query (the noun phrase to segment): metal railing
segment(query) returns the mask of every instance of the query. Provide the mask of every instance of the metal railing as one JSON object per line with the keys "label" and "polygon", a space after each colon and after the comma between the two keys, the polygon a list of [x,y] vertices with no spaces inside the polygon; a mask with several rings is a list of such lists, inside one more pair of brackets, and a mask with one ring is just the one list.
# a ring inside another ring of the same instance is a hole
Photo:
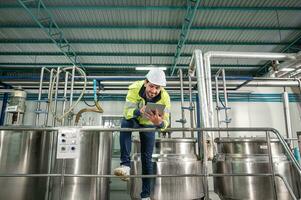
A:
{"label": "metal railing", "polygon": [[[227,132],[231,134],[231,132],[239,132],[243,131],[250,132],[265,132],[268,149],[268,155],[270,167],[270,173],[265,173],[261,174],[259,173],[249,174],[245,173],[235,174],[215,174],[204,171],[205,173],[196,174],[166,175],[130,175],[129,178],[136,178],[175,177],[204,177],[204,183],[208,183],[208,177],[214,177],[237,176],[267,176],[271,177],[274,190],[273,191],[275,199],[277,199],[277,192],[275,182],[275,178],[278,177],[283,181],[289,192],[292,198],[298,200],[289,184],[285,178],[279,174],[276,174],[273,165],[273,158],[271,150],[271,143],[270,139],[271,137],[270,133],[272,132],[277,137],[289,159],[291,160],[294,167],[301,177],[301,168],[298,162],[295,158],[288,145],[282,135],[277,130],[273,128],[264,127],[262,128],[171,128],[166,131],[172,132],[187,131],[195,131],[199,132],[206,137],[205,132]],[[58,174],[0,174],[0,177],[79,177],[112,178],[117,178],[116,176],[112,175],[86,174],[69,174],[62,173]],[[97,126],[91,126],[87,127],[77,127],[86,132],[93,131],[99,131],[104,132],[111,133],[115,131],[138,131],[148,132],[159,131],[158,129],[150,128],[139,129],[121,128],[104,128]],[[51,127],[47,128],[33,127],[21,127],[1,126],[0,130],[39,131],[57,131],[63,127]],[[199,155],[203,158],[207,158],[206,151],[206,143],[203,148],[204,155]],[[205,199],[209,199],[209,195],[208,190],[205,190]],[[206,189],[208,189],[208,185],[205,185]]]}

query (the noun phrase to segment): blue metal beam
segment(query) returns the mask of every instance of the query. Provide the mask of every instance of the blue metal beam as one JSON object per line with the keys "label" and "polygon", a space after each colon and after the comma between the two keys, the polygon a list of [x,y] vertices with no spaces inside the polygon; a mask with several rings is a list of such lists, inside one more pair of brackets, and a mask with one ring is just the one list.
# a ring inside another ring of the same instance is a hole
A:
{"label": "blue metal beam", "polygon": [[27,12],[32,18],[49,37],[53,42],[61,51],[71,62],[74,66],[75,65],[83,67],[78,58],[78,57],[72,47],[64,36],[63,32],[55,22],[51,13],[46,7],[42,0],[31,1],[25,0],[18,0],[18,1],[21,5]]}
{"label": "blue metal beam", "polygon": [[[149,29],[156,30],[154,29],[163,30],[180,30],[181,26],[140,26],[125,25],[121,26],[107,25],[83,25],[79,26],[75,25],[61,25],[60,28],[63,29],[101,29],[99,30],[106,29],[122,29],[133,30],[131,29],[138,30],[151,30]],[[252,30],[261,31],[277,31],[281,30],[286,31],[300,31],[301,27],[286,27],[254,26],[250,27],[232,26],[192,26],[191,25],[190,30],[223,30],[232,31],[230,30],[236,31],[247,30],[254,31]],[[7,24],[9,25],[0,25],[0,29],[40,29],[40,27],[39,26],[29,25],[13,25]]]}
{"label": "blue metal beam", "polygon": [[182,49],[185,44],[186,41],[193,21],[198,7],[200,2],[200,0],[188,0],[187,3],[187,8],[182,27],[179,40],[178,41],[175,54],[174,57],[173,66],[171,70],[171,75],[172,77],[174,73],[177,66],[177,64],[178,60],[181,55],[181,53]]}
{"label": "blue metal beam", "polygon": [[[79,56],[117,56],[136,57],[147,57],[151,56],[156,57],[172,57],[175,55],[172,53],[133,53],[117,52],[111,53],[113,52],[77,52],[75,53]],[[23,52],[0,52],[0,56],[62,56],[61,52],[40,52],[42,51],[36,52],[27,52],[21,51]],[[183,57],[191,57],[192,54],[187,53],[180,55]]]}
{"label": "blue metal beam", "polygon": [[[74,5],[60,5],[58,6],[48,6],[49,11],[50,10],[143,10],[148,11],[146,10],[151,10],[176,11],[181,10],[185,11],[186,10],[186,6],[117,6],[113,6],[97,5],[99,6],[91,5],[82,5],[78,6]],[[300,11],[301,7],[300,6],[290,7],[286,6],[280,7],[274,7],[276,6],[271,7],[265,6],[261,7],[237,6],[204,6],[202,5],[201,7],[197,8],[197,10],[204,11],[277,11]],[[18,9],[21,7],[17,5],[8,5],[2,4],[1,6],[0,4],[0,9]]]}
{"label": "blue metal beam", "polygon": [[[162,41],[160,40],[114,40],[92,39],[79,39],[77,40],[69,40],[70,45],[71,44],[108,44],[110,45],[115,44],[142,45],[146,44],[167,45],[177,45],[178,41],[172,40],[167,41],[167,40]],[[213,41],[215,42],[209,41],[186,41],[185,44],[188,45],[254,45],[258,46],[263,45],[263,46],[268,45],[288,45],[292,43],[290,42],[248,42],[226,41]],[[52,44],[54,43],[50,40],[46,39],[0,39],[0,44]]]}
{"label": "blue metal beam", "polygon": [[[31,66],[35,66],[38,68],[40,68],[44,66],[50,67],[63,66],[69,66],[72,64],[68,63],[20,63],[13,62],[9,63],[5,63],[3,62],[1,63],[0,64],[0,69],[8,68],[12,68],[9,66],[22,67]],[[114,67],[118,68],[119,67],[134,68],[138,66],[150,65],[149,64],[149,63],[140,64],[124,63],[84,63],[84,64],[87,68],[91,67],[95,68],[100,67],[107,67],[107,69],[110,69],[110,67]],[[213,64],[212,67],[222,67],[220,66],[227,68],[257,68],[261,66],[262,65],[239,65],[235,64],[231,65],[221,65]],[[158,64],[153,64],[160,67],[164,67],[171,68],[171,63],[165,64]],[[187,68],[189,64],[178,64],[179,67]]]}

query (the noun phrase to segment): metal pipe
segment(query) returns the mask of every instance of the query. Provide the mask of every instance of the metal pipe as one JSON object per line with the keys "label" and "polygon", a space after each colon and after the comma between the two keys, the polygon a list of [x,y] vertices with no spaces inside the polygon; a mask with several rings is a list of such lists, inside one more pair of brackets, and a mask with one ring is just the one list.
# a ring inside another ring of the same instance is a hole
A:
{"label": "metal pipe", "polygon": [[[126,177],[133,178],[160,178],[181,177],[206,177],[204,176],[213,177],[228,177],[235,176],[240,177],[244,176],[257,177],[266,177],[273,176],[273,174],[265,173],[258,173],[250,174],[246,173],[230,174],[216,174],[213,173],[209,174],[181,174],[161,175],[130,175]],[[0,177],[51,177],[61,177],[61,174],[0,174]],[[121,178],[115,175],[110,175],[90,174],[64,174],[64,177],[76,177],[97,178]],[[287,181],[283,176],[279,174],[275,174],[275,176],[279,177],[283,181],[289,192],[291,196],[294,200],[298,200],[294,194],[292,189]]]}
{"label": "metal pipe", "polygon": [[[64,90],[64,94],[63,96],[64,100],[62,108],[62,113],[66,113],[65,112],[67,101],[67,96],[68,86],[69,72],[65,72],[65,83]],[[64,126],[65,118],[63,118],[61,124],[62,125]]]}
{"label": "metal pipe", "polygon": [[50,79],[48,89],[48,101],[46,105],[46,118],[44,122],[44,126],[47,126],[48,124],[49,116],[50,104],[52,96],[52,89],[53,75],[55,71],[54,69],[51,69],[50,74]]}
{"label": "metal pipe", "polygon": [[53,126],[57,125],[56,124],[56,119],[55,119],[57,111],[58,101],[58,88],[59,84],[60,70],[61,72],[60,67],[58,67],[57,69],[56,80],[55,78],[56,82],[55,95],[55,102],[54,100],[55,108],[53,114],[53,120],[54,118],[53,122]]}
{"label": "metal pipe", "polygon": [[[296,78],[288,79],[290,80],[284,79],[265,79],[267,80],[261,79],[257,80],[255,77],[254,79],[247,83],[244,87],[297,87],[299,86],[297,82]],[[18,84],[23,86],[21,87],[39,88],[39,86],[37,82],[29,81],[6,81],[7,84],[15,85]],[[126,87],[130,82],[114,83],[110,83],[102,82],[105,88],[112,88],[129,89]],[[232,87],[236,87],[244,83],[245,81],[238,78],[237,80],[227,80],[227,76],[226,78],[227,82],[227,86]],[[81,89],[83,84],[83,81],[76,81],[75,85],[74,83],[74,88]],[[170,87],[175,89],[178,88],[178,82],[173,82],[172,84],[168,84],[167,90]],[[189,81],[183,81],[184,88],[188,89],[189,85]],[[89,88],[93,88],[93,82],[89,81],[87,84]],[[63,89],[64,85],[62,82],[59,86]],[[193,85],[197,83],[197,81],[192,80]],[[45,82],[46,84],[50,82]]]}
{"label": "metal pipe", "polygon": [[42,67],[40,77],[40,82],[38,95],[37,110],[38,112],[36,114],[36,119],[35,124],[36,126],[39,125],[39,119],[40,115],[41,103],[42,90],[43,84],[44,73],[45,67]]}
{"label": "metal pipe", "polygon": [[[211,85],[212,87],[211,78],[211,68],[210,59],[213,58],[249,58],[256,59],[273,60],[277,60],[296,59],[296,54],[272,53],[260,52],[234,52],[214,51],[209,51],[204,54],[204,66],[207,77],[206,77],[208,100],[209,127],[212,127],[209,125],[213,125],[213,109],[212,92]],[[201,53],[201,51],[199,50],[195,50],[195,52]]]}
{"label": "metal pipe", "polygon": [[292,136],[291,120],[290,115],[289,102],[289,98],[288,93],[289,92],[285,91],[283,93],[283,102],[284,116],[285,120],[286,136],[287,138],[291,138]]}
{"label": "metal pipe", "polygon": [[[225,113],[225,120],[226,126],[228,129],[229,125],[228,109],[228,104],[227,89],[225,75],[225,70],[223,67],[222,72],[223,88],[224,95],[225,107],[224,109]],[[227,131],[227,137],[229,137],[229,133]]]}
{"label": "metal pipe", "polygon": [[[186,119],[185,118],[184,101],[183,83],[183,74],[182,69],[179,69],[179,75],[180,83],[180,87],[181,103],[181,119],[178,121],[182,124],[182,128],[185,128]],[[184,130],[182,133],[182,137],[185,138],[186,138],[186,135]]]}
{"label": "metal pipe", "polygon": [[288,191],[293,199],[296,200],[297,200],[297,197],[295,195],[293,190],[286,179],[286,178],[279,174],[275,174],[275,176],[279,177],[283,182],[288,190]]}
{"label": "metal pipe", "polygon": [[[266,177],[273,176],[273,174],[269,173],[258,173],[250,174],[246,173],[230,174],[215,174],[211,173],[213,174],[178,174],[158,175],[130,175],[125,177],[134,178],[150,178],[163,177],[161,178],[168,177],[202,177],[206,176],[216,177],[220,177],[239,176],[237,177],[244,176],[253,176],[251,177],[257,176]],[[0,177],[61,177],[61,174],[0,174]],[[111,175],[91,174],[64,174],[64,177],[89,177],[93,178],[97,177],[102,178],[121,178],[115,175]]]}
{"label": "metal pipe", "polygon": [[253,59],[272,60],[287,60],[291,59],[292,60],[296,59],[297,54],[295,53],[277,53],[257,52],[235,52],[217,51],[209,51],[204,54],[204,58],[206,59],[215,58],[234,58],[249,59]]}
{"label": "metal pipe", "polygon": [[274,199],[278,200],[277,196],[277,191],[275,177],[274,165],[273,160],[271,147],[270,138],[269,132],[267,130],[266,135],[267,146],[269,162],[269,166],[270,170],[269,168],[270,173],[272,173],[271,180],[273,191],[273,193]]}
{"label": "metal pipe", "polygon": [[[190,128],[194,128],[194,119],[193,114],[194,116],[194,110],[195,112],[192,98],[192,85],[191,76],[192,75],[188,74],[189,82],[189,103],[190,119]],[[194,133],[195,132],[191,131],[191,137],[194,138]]]}
{"label": "metal pipe", "polygon": [[[204,71],[202,59],[202,51],[198,50],[194,52],[194,56],[196,68],[197,86],[198,90],[199,108],[201,108],[202,112],[200,113],[202,114],[201,121],[201,127],[209,127],[208,120],[207,122],[208,117],[208,113],[206,111],[208,110],[207,106],[208,104],[207,103],[205,83]],[[204,158],[203,159],[203,173],[207,175],[207,165],[208,167],[207,160],[207,137],[206,132],[200,131],[202,132],[198,132],[198,138],[202,143],[202,151],[200,155],[204,155],[200,157]],[[206,177],[204,177],[203,184],[204,189],[205,199],[208,199],[208,181]]]}
{"label": "metal pipe", "polygon": [[[219,109],[220,111],[219,104],[219,89],[218,78],[218,74],[216,74],[215,77],[215,82],[216,98],[216,107],[217,123],[217,127],[220,128],[220,120]],[[218,133],[218,137],[220,138],[220,130]]]}
{"label": "metal pipe", "polygon": [[[75,74],[76,66],[74,65],[72,69],[71,84],[70,95],[69,104],[69,108],[72,104],[73,102],[73,98],[74,82]],[[72,125],[71,124],[72,119],[69,117],[68,118],[68,125]],[[73,112],[72,110],[71,112]],[[69,116],[71,116],[70,114]]]}

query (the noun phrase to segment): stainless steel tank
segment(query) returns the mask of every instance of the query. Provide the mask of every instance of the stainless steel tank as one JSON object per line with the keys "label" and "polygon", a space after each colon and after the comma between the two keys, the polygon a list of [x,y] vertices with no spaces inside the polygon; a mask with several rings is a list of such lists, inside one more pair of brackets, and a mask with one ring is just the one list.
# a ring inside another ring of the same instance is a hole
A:
{"label": "stainless steel tank", "polygon": [[[212,163],[214,173],[226,173],[224,174],[233,173],[270,173],[267,144],[265,138],[256,138],[217,138],[216,140],[218,152]],[[273,200],[273,192],[271,177],[256,177],[252,176],[246,177],[235,177],[214,177],[214,191],[219,195],[221,199],[226,200],[242,199],[249,200]],[[291,161],[288,160],[282,147],[280,142],[275,139],[271,139],[271,147],[275,173],[282,175],[293,189],[296,196],[298,196],[297,181],[297,177],[293,169]],[[287,200],[292,199],[283,181],[278,177],[276,177],[277,198],[283,200]]]}
{"label": "stainless steel tank", "polygon": [[[194,174],[201,173],[202,167],[201,163],[196,154],[196,140],[194,139],[168,138],[156,139],[153,157],[154,170],[154,174],[160,175],[179,174]],[[204,196],[203,191],[202,177],[173,177],[171,178],[157,178],[154,180],[154,184],[151,196],[152,200],[171,200],[178,199],[185,200],[200,199]],[[131,174],[141,174],[140,140],[133,140],[134,148],[134,153],[132,156],[132,161]],[[132,199],[140,199],[141,187],[141,178],[138,178],[130,180],[130,192]]]}
{"label": "stainless steel tank", "polygon": [[[48,131],[39,131],[31,130],[33,131],[15,130],[1,130],[0,126],[0,174],[30,174],[47,173],[48,169],[49,149],[50,139],[53,133]],[[0,200],[39,200],[43,199],[46,192],[47,182],[47,178],[43,177],[12,177],[6,178],[0,177]]]}
{"label": "stainless steel tank", "polygon": [[[66,174],[95,174],[106,175],[110,174],[111,168],[112,133],[95,131],[80,131],[80,150],[78,159],[65,159],[64,161],[61,159],[56,159],[52,173],[62,173],[63,168]],[[72,177],[68,177],[64,178],[63,183],[61,178],[57,177],[58,178],[52,178],[51,184],[52,186],[50,190],[50,199],[55,200],[61,199],[64,200],[109,200],[109,178],[94,178]]]}

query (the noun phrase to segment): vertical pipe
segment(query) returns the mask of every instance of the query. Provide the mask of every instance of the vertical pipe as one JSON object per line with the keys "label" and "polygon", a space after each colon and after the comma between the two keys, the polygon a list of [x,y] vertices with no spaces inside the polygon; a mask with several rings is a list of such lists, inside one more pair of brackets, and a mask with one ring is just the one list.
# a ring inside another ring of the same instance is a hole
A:
{"label": "vertical pipe", "polygon": [[58,97],[58,89],[59,85],[60,73],[60,67],[58,67],[57,70],[56,78],[56,82],[55,97],[55,108],[54,115],[53,126],[57,125],[56,124],[56,118],[55,118],[57,113]]}
{"label": "vertical pipe", "polygon": [[[196,93],[196,119],[197,123],[196,126],[197,128],[201,128],[200,121],[201,121],[200,116],[201,116],[199,102],[199,97]],[[200,131],[197,131],[197,135],[198,149],[199,158],[201,159],[202,157],[202,145],[200,135],[201,135]]]}
{"label": "vertical pipe", "polygon": [[[203,58],[202,53],[200,50],[196,50],[194,54],[196,68],[196,72],[198,91],[198,96],[199,100],[198,104],[200,109],[202,109],[201,111],[202,117],[200,121],[200,126],[203,127],[209,127],[208,114],[208,104],[207,100],[208,101],[206,93],[204,69],[203,66]],[[201,132],[201,135],[198,131],[198,138],[201,138],[203,154],[202,159],[203,157],[203,174],[207,175],[207,164],[208,166],[207,157],[207,143],[206,145],[207,137],[206,138],[207,134],[206,132]],[[204,195],[205,200],[209,199],[208,182],[208,177],[204,175],[203,181],[204,193],[205,197]]]}
{"label": "vertical pipe", "polygon": [[[220,128],[220,121],[219,110],[220,112],[219,107],[219,87],[218,78],[218,74],[215,75],[215,79],[216,95],[216,105],[217,121],[217,127]],[[218,135],[220,139],[220,131],[218,131]]]}
{"label": "vertical pipe", "polygon": [[40,81],[39,88],[38,97],[37,108],[36,119],[35,124],[36,126],[39,125],[40,112],[41,106],[41,98],[42,94],[43,80],[45,67],[42,67],[40,77]]}
{"label": "vertical pipe", "polygon": [[292,138],[292,133],[291,122],[289,106],[289,98],[288,93],[289,92],[285,91],[283,93],[283,100],[284,116],[285,120],[286,136],[288,138]]}
{"label": "vertical pipe", "polygon": [[[65,74],[65,78],[64,93],[64,97],[63,95],[64,100],[62,108],[62,113],[65,113],[66,106],[67,100],[67,96],[68,84],[69,72],[66,71]],[[63,118],[62,120],[62,124],[64,127],[65,118]]]}
{"label": "vertical pipe", "polygon": [[[75,70],[76,66],[74,65],[72,69],[71,84],[70,94],[69,107],[72,105],[73,101],[73,94],[74,86]],[[71,120],[72,120],[69,116],[68,118],[68,125],[71,125]],[[72,110],[71,112],[73,112]]]}
{"label": "vertical pipe", "polygon": [[49,115],[50,105],[50,101],[52,101],[52,86],[54,71],[56,70],[52,69],[51,68],[49,81],[48,94],[48,101],[46,107],[46,118],[44,122],[44,126],[47,126],[48,125]]}
{"label": "vertical pipe", "polygon": [[[182,128],[185,128],[185,124],[184,124],[186,121],[185,117],[184,104],[184,97],[183,82],[183,74],[182,69],[179,69],[180,86],[181,102],[181,118],[180,123],[182,124]],[[186,138],[186,135],[184,130],[182,133],[182,137],[185,138]]]}
{"label": "vertical pipe", "polygon": [[[226,128],[230,127],[229,126],[228,121],[229,123],[228,114],[228,103],[227,94],[226,81],[225,74],[225,70],[223,67],[222,71],[223,87],[224,96],[225,106],[225,118]],[[229,137],[229,133],[227,130],[227,137]]]}
{"label": "vertical pipe", "polygon": [[[194,128],[194,116],[193,118],[194,109],[192,97],[192,83],[191,76],[189,73],[188,77],[189,81],[189,103],[190,107],[189,105],[190,111],[190,128]],[[194,131],[191,131],[191,137],[194,138]]]}
{"label": "vertical pipe", "polygon": [[272,153],[271,147],[270,136],[268,131],[266,131],[266,134],[267,146],[269,162],[270,173],[272,173],[271,181],[273,189],[273,193],[274,199],[278,200],[277,195],[277,191],[275,178],[275,174],[273,162]]}

